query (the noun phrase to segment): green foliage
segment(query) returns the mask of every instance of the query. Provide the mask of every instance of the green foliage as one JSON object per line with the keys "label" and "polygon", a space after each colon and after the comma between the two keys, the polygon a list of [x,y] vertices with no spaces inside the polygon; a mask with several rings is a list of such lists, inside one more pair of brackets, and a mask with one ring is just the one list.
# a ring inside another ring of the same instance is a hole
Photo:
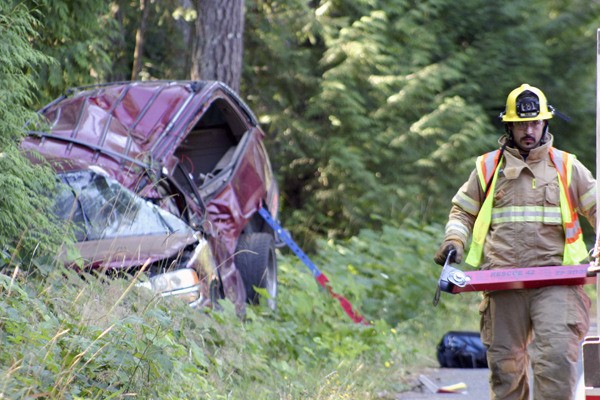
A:
{"label": "green foliage", "polygon": [[571,2],[551,1],[547,6],[549,21],[542,28],[550,54],[551,68],[542,72],[544,77],[543,82],[549,102],[559,110],[572,118],[569,123],[557,118],[553,118],[551,130],[555,135],[556,145],[568,151],[575,152],[580,160],[593,171],[595,164],[595,123],[596,105],[595,92],[596,52],[590,50],[595,47],[597,30],[599,27],[600,3],[575,0]]}
{"label": "green foliage", "polygon": [[95,83],[104,82],[111,65],[109,50],[110,43],[118,31],[115,21],[109,17],[110,1],[62,0],[28,0],[24,2],[31,11],[31,15],[38,20],[37,34],[33,43],[35,49],[54,59],[56,62],[38,66],[33,70],[42,93],[41,104],[51,100],[63,93],[67,88]]}
{"label": "green foliage", "polygon": [[201,398],[207,385],[202,385],[202,375],[180,380],[171,388],[165,385],[173,383],[169,377],[178,376],[182,370],[196,369],[196,361],[188,354],[187,341],[177,329],[186,329],[187,320],[183,312],[180,319],[174,320],[165,304],[158,305],[148,296],[135,299],[148,305],[140,314],[132,313],[129,308],[135,305],[123,304],[132,286],[127,287],[124,282],[103,282],[91,276],[83,280],[71,272],[59,268],[48,280],[34,286],[21,282],[11,282],[9,278],[3,278],[2,285],[3,299],[1,319],[3,323],[3,344],[10,344],[11,352],[2,352],[2,392],[12,398],[39,396],[58,399],[93,398],[119,398],[135,392],[144,398],[164,398],[157,393],[170,392],[170,398]]}
{"label": "green foliage", "polygon": [[51,64],[50,59],[32,47],[30,41],[38,37],[37,29],[39,25],[28,9],[21,3],[13,2],[1,2],[0,7],[0,36],[2,40],[0,47],[0,95],[0,167],[1,173],[0,182],[0,242],[11,258],[15,257],[28,265],[31,258],[55,253],[55,247],[64,240],[63,233],[52,222],[51,202],[43,195],[53,190],[54,182],[53,175],[40,166],[32,165],[20,155],[18,144],[23,136],[26,122],[36,120],[36,114],[29,109],[35,98],[33,94],[36,88],[34,77],[29,72],[33,69]]}
{"label": "green foliage", "polygon": [[594,31],[600,17],[598,2],[570,1],[493,2],[478,0],[462,1],[459,8],[454,1],[336,1],[315,2],[310,10],[303,4],[260,1],[250,8],[247,17],[245,84],[243,90],[269,130],[269,140],[282,187],[284,224],[305,241],[312,242],[312,235],[349,236],[366,227],[376,228],[393,220],[399,223],[407,218],[427,222],[445,220],[451,197],[472,169],[475,156],[495,147],[497,138],[504,132],[497,120],[508,92],[525,81],[545,90],[552,105],[576,117],[570,127],[555,119],[558,145],[581,154],[584,161],[591,159],[593,113]]}
{"label": "green foliage", "polygon": [[[462,307],[459,302],[466,301],[467,306],[472,307],[478,300],[476,295],[460,300],[456,297],[449,297],[446,301],[442,300],[438,309],[432,308],[432,301],[441,269],[433,261],[433,256],[444,230],[439,226],[420,226],[407,219],[400,227],[383,226],[382,231],[364,230],[358,235],[343,242],[331,242],[321,248],[320,257],[326,260],[326,269],[333,272],[337,278],[336,283],[340,285],[354,297],[362,300],[360,308],[370,319],[384,320],[391,326],[411,326],[413,322],[435,319],[438,311],[445,313],[452,310],[454,306]],[[456,321],[449,319],[444,321],[453,325]]]}
{"label": "green foliage", "polygon": [[[1,2],[0,7],[0,34],[2,41],[0,48],[0,79],[0,132],[1,148],[3,148],[21,137],[22,133],[22,127],[26,121],[33,118],[35,114],[26,107],[33,102],[34,98],[32,93],[35,88],[35,82],[30,75],[25,72],[27,69],[49,63],[50,59],[42,53],[33,49],[28,38],[36,37],[38,25],[36,21],[30,14],[28,9],[18,2]],[[16,109],[12,108],[16,105]]]}

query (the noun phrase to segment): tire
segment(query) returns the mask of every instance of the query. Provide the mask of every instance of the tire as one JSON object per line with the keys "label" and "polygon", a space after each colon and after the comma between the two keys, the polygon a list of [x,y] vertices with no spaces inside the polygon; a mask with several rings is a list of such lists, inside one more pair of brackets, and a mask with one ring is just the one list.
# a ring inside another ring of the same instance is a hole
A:
{"label": "tire", "polygon": [[260,295],[254,289],[254,287],[266,289],[269,296],[266,303],[273,311],[276,307],[277,283],[277,262],[275,250],[274,239],[272,235],[267,233],[250,233],[241,235],[239,239],[235,257],[235,263],[242,277],[247,295],[247,302],[251,304],[259,304]]}

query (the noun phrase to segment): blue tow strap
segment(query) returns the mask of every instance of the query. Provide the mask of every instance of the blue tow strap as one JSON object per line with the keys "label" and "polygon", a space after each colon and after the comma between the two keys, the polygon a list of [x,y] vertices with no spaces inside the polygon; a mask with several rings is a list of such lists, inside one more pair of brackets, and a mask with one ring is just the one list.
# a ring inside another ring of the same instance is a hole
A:
{"label": "blue tow strap", "polygon": [[331,296],[337,299],[345,312],[355,323],[359,323],[368,324],[363,317],[358,312],[354,310],[350,302],[344,297],[334,292],[329,284],[329,280],[317,267],[296,243],[286,231],[274,220],[269,212],[262,206],[258,211],[261,216],[274,231],[278,236],[311,271],[318,283],[329,292]]}

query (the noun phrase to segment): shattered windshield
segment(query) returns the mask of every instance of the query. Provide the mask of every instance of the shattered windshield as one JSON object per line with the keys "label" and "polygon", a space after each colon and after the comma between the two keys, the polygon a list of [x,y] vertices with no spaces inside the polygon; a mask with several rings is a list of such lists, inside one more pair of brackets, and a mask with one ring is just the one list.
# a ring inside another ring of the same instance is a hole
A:
{"label": "shattered windshield", "polygon": [[193,233],[190,227],[177,217],[126,189],[115,180],[89,170],[60,174],[59,178],[66,185],[60,185],[61,189],[57,198],[56,211],[60,217],[75,224],[77,241],[106,239],[126,236],[165,235],[177,232],[184,232]]}

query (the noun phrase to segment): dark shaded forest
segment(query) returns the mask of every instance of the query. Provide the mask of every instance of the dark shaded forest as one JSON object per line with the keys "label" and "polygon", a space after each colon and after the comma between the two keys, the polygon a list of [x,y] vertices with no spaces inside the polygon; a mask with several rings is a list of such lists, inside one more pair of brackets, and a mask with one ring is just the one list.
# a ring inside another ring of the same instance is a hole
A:
{"label": "dark shaded forest", "polygon": [[[380,229],[384,225],[398,226],[408,218],[424,225],[444,221],[451,197],[470,171],[475,156],[493,147],[503,132],[497,118],[509,91],[524,82],[540,87],[554,107],[571,117],[569,124],[555,117],[551,125],[557,146],[574,153],[592,170],[594,157],[595,91],[595,33],[600,20],[600,3],[580,0],[560,1],[463,1],[459,8],[454,1],[247,1],[245,9],[240,93],[259,117],[268,135],[267,142],[282,191],[282,222],[308,246],[317,238],[349,237],[366,228]],[[3,46],[2,50],[2,141],[13,141],[29,111],[40,107],[73,86],[127,79],[189,79],[192,72],[199,3],[180,1],[108,1],[98,2],[33,0],[22,2],[6,2],[1,6]],[[21,207],[3,203],[0,221],[7,222]],[[136,51],[136,39],[143,22],[143,52]],[[17,80],[6,78],[24,70],[26,74]],[[17,231],[3,231],[4,240]]]}

